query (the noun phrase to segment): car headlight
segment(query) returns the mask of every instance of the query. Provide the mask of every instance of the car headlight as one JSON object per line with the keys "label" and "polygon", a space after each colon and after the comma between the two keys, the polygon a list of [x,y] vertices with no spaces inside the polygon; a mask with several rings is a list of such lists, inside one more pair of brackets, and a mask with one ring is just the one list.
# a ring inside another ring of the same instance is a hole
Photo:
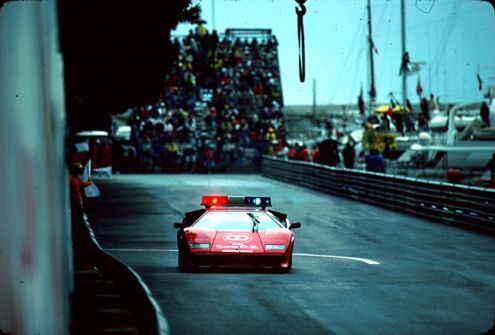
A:
{"label": "car headlight", "polygon": [[285,249],[285,245],[283,244],[266,244],[265,247],[265,249],[270,250],[281,250]]}
{"label": "car headlight", "polygon": [[197,249],[206,249],[210,248],[210,244],[208,243],[191,243],[189,244],[190,248]]}

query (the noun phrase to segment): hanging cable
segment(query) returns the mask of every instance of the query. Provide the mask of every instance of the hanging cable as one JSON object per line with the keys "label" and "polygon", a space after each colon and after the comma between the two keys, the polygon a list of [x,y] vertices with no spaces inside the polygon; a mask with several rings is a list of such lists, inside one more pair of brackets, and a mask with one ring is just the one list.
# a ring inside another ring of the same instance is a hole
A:
{"label": "hanging cable", "polygon": [[299,59],[299,74],[300,82],[305,82],[305,51],[304,34],[304,30],[303,17],[306,12],[306,8],[304,4],[307,0],[294,0],[299,4],[300,9],[296,7],[296,13],[298,18],[297,22],[298,32]]}

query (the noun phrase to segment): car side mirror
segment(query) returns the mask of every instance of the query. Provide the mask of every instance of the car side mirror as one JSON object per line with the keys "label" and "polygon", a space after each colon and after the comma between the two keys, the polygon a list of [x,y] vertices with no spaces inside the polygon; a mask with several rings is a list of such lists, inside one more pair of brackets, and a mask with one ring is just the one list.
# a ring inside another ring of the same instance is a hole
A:
{"label": "car side mirror", "polygon": [[178,222],[177,222],[173,224],[174,228],[178,229],[182,228],[182,224]]}
{"label": "car side mirror", "polygon": [[302,227],[301,226],[301,223],[299,222],[294,222],[296,223],[291,223],[289,227],[289,229],[293,229]]}

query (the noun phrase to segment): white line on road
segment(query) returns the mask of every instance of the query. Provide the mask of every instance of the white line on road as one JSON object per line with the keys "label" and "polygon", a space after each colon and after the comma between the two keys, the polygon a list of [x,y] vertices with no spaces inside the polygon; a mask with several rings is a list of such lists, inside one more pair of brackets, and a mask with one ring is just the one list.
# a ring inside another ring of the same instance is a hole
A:
{"label": "white line on road", "polygon": [[328,255],[309,254],[303,253],[295,253],[292,255],[297,256],[308,257],[327,258],[342,259],[353,260],[365,263],[371,265],[379,265],[380,263],[370,259],[353,257],[342,256]]}
{"label": "white line on road", "polygon": [[[295,253],[292,255],[296,256],[305,257],[326,258],[339,259],[352,260],[364,263],[370,265],[379,265],[380,263],[370,259],[344,256],[328,255],[312,254],[304,253]],[[135,249],[113,248],[109,248],[105,251],[128,252],[173,252],[175,253],[179,251],[176,249]]]}

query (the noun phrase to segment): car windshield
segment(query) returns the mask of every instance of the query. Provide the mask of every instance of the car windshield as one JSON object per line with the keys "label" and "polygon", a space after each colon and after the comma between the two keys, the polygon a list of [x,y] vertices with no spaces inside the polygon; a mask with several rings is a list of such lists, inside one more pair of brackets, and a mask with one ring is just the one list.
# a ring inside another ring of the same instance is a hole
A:
{"label": "car windshield", "polygon": [[279,224],[265,212],[256,212],[240,211],[236,212],[232,211],[212,211],[207,213],[194,224],[195,227],[213,230],[219,230],[226,231],[224,230],[258,231],[271,229],[282,228]]}

